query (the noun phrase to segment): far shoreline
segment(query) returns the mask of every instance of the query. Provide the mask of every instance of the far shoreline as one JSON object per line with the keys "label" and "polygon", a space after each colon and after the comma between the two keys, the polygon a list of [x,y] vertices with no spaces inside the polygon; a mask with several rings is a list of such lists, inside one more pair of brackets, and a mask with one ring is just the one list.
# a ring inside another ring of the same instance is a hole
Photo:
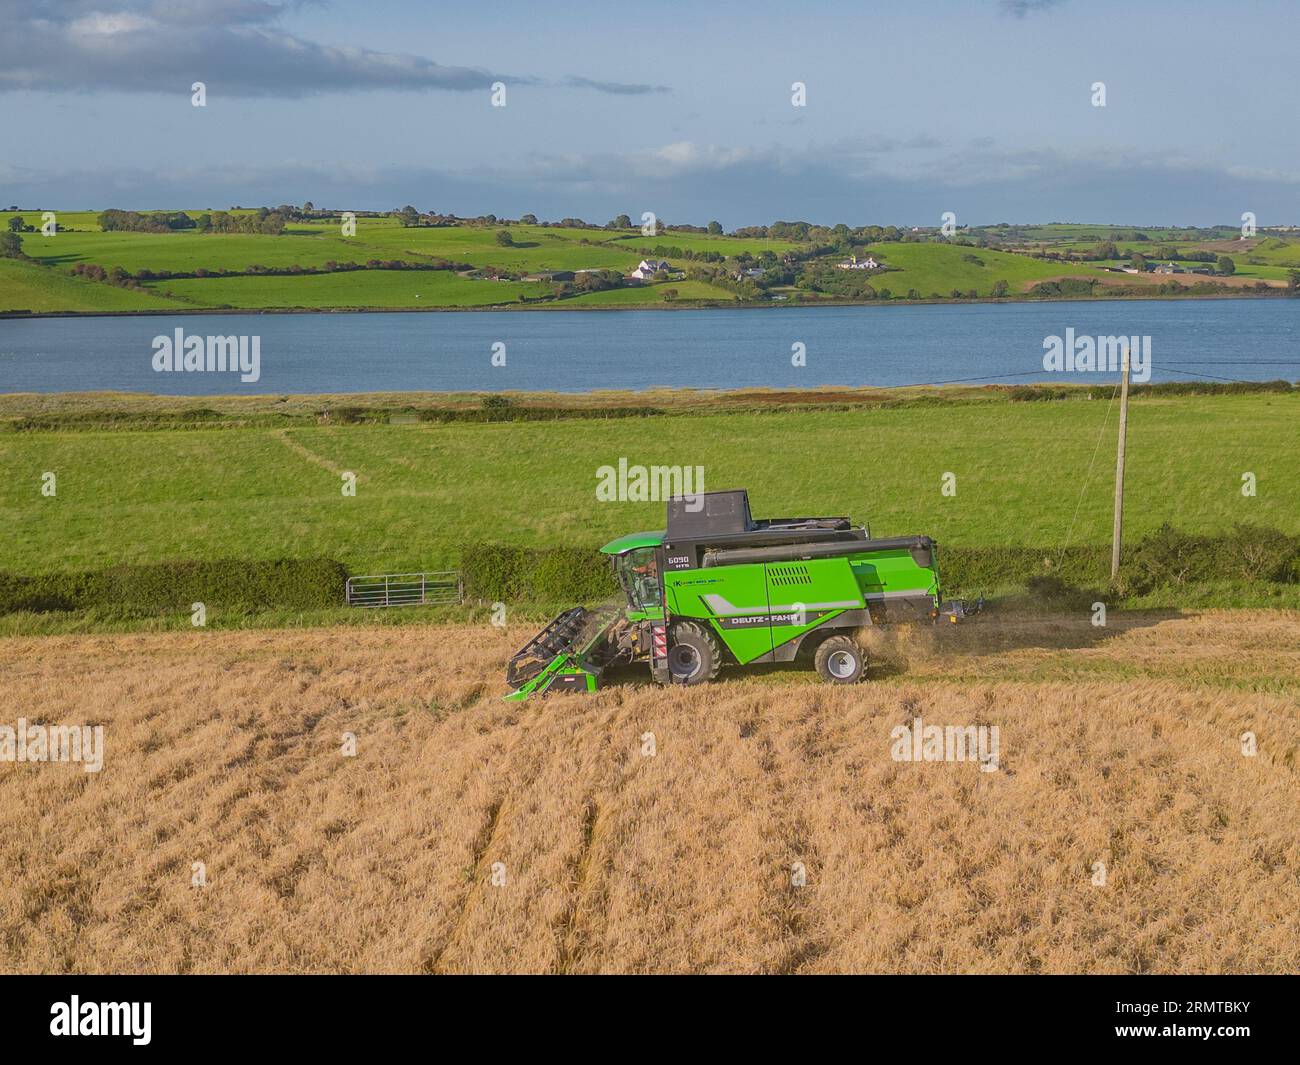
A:
{"label": "far shoreline", "polygon": [[1298,298],[1285,290],[1276,288],[1267,294],[1258,292],[1144,295],[1001,297],[962,299],[819,300],[803,302],[781,301],[694,302],[690,301],[626,306],[565,305],[562,301],[537,304],[503,304],[479,306],[278,308],[191,308],[108,311],[0,311],[0,320],[67,318],[112,318],[229,315],[243,316],[260,315],[398,314],[559,312],[620,313],[639,311],[671,312],[731,310],[776,311],[797,308],[955,306],[1060,303],[1148,302],[1234,300],[1284,300]]}

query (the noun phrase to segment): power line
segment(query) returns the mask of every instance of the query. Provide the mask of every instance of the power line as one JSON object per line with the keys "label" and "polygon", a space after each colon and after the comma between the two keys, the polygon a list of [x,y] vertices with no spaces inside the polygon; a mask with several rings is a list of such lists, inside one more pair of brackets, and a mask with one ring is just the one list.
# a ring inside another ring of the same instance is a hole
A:
{"label": "power line", "polygon": [[1161,365],[1161,371],[1182,374],[1190,376],[1231,383],[1254,384],[1261,384],[1267,382],[1251,381],[1231,378],[1191,371],[1177,369],[1166,365]]}
{"label": "power line", "polygon": [[925,382],[918,382],[909,384],[887,387],[922,387],[958,383],[965,383],[979,381],[1003,379],[1014,377],[1023,377],[1060,372],[1052,370],[1042,370],[1030,371],[1026,370],[1011,373],[954,379],[948,379]]}
{"label": "power line", "polygon": [[[1028,377],[1047,374],[1060,374],[1058,370],[1023,370],[1009,373],[927,381],[885,386],[863,386],[868,387],[910,388],[938,386],[947,384],[966,383]],[[1230,378],[1179,369],[1161,364],[1160,369],[1164,371],[1232,383],[1253,384],[1261,384],[1266,382]],[[1300,365],[1300,360],[1259,360],[1257,361],[1242,361],[1241,365]],[[1209,360],[1204,362],[1190,361],[1184,365],[1219,365],[1218,360]],[[1080,382],[1069,382],[1063,381],[1062,384],[1084,384]],[[1091,371],[1099,374],[1105,371]]]}

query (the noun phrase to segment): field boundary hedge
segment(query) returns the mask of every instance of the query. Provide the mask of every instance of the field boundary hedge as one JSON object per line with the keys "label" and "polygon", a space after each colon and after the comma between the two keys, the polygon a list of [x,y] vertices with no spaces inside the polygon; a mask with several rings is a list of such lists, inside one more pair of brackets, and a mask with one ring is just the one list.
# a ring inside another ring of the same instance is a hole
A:
{"label": "field boundary hedge", "polygon": [[0,571],[0,614],[22,611],[45,612],[100,608],[134,614],[189,613],[195,602],[218,608],[257,611],[280,608],[307,609],[342,606],[347,572],[343,564],[329,558],[253,561],[234,559],[207,561],[178,561],[139,565],[122,565],[100,570],[25,576]]}
{"label": "field boundary hedge", "polygon": [[[68,612],[95,609],[135,616],[189,613],[193,604],[252,613],[279,610],[335,609],[344,606],[348,568],[336,559],[174,561],[28,576],[0,571],[0,615],[17,612]],[[1223,536],[1192,535],[1166,525],[1128,547],[1114,592],[1124,597],[1215,582],[1300,583],[1300,538],[1257,526],[1241,525]],[[537,548],[478,542],[463,545],[460,565],[466,596],[486,602],[569,604],[600,601],[620,594],[607,557],[592,548],[565,546]],[[1109,547],[1090,545],[1065,548],[939,546],[939,570],[945,595],[972,595],[1018,583],[1044,591],[1109,587]]]}
{"label": "field boundary hedge", "polygon": [[[1160,588],[1229,580],[1293,583],[1300,580],[1300,538],[1257,526],[1241,525],[1222,536],[1202,536],[1185,533],[1166,525],[1127,547],[1116,588],[1121,595],[1142,594]],[[572,547],[532,548],[474,542],[462,548],[462,570],[466,595],[486,601],[577,601],[601,599],[619,593],[606,557],[592,549]],[[1065,585],[1098,587],[1109,584],[1110,546],[1090,545],[1064,548],[944,546],[941,542],[937,558],[944,594],[975,594],[988,589],[1050,577]]]}

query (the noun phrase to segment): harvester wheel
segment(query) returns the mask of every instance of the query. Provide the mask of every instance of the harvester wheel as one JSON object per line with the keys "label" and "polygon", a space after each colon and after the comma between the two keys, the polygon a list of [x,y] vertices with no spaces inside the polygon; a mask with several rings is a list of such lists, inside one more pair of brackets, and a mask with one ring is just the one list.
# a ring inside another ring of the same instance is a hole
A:
{"label": "harvester wheel", "polygon": [[668,652],[667,661],[670,684],[696,685],[716,679],[721,663],[721,653],[715,638],[706,628],[690,622],[681,622],[673,628],[672,644]]}
{"label": "harvester wheel", "polygon": [[815,656],[815,666],[822,679],[830,683],[839,684],[851,684],[860,681],[865,669],[865,659],[862,649],[851,636],[837,635],[826,639],[817,648]]}

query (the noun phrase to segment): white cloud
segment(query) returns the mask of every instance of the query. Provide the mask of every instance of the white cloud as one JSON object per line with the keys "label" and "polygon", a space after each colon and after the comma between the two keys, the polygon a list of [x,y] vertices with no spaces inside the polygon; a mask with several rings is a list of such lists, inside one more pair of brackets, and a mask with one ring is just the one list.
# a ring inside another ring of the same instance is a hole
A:
{"label": "white cloud", "polygon": [[[488,90],[496,80],[516,85],[542,85],[541,79],[468,66],[445,64],[420,56],[380,52],[358,47],[332,47],[296,37],[277,24],[294,5],[238,0],[71,0],[65,4],[17,0],[0,33],[0,90],[174,92],[198,79],[207,82],[210,92],[237,97],[298,97],[327,92],[367,90],[452,91]],[[574,75],[557,84],[617,95],[636,95],[669,91],[665,87],[596,80]]]}

